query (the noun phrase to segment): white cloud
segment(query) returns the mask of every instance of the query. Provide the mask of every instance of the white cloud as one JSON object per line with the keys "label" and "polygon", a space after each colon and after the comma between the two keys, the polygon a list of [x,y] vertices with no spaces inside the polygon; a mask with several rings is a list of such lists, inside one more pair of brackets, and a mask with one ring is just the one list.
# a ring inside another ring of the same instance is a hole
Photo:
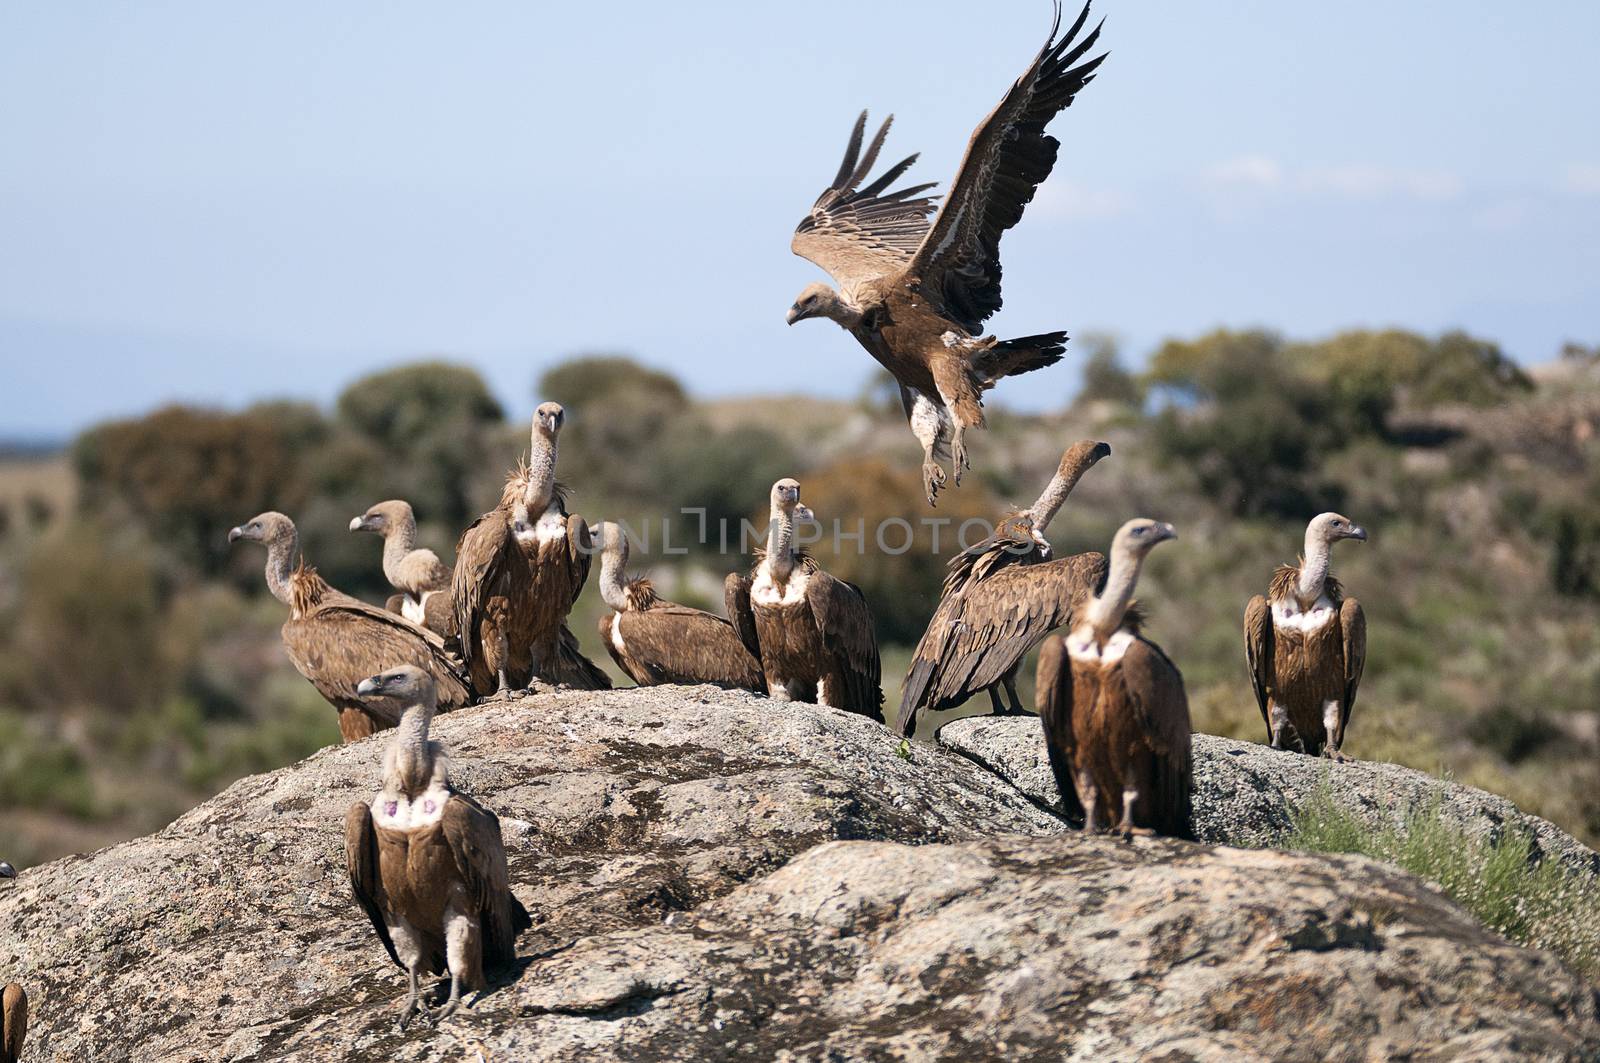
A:
{"label": "white cloud", "polygon": [[1275,187],[1281,183],[1283,176],[1283,169],[1276,160],[1260,155],[1247,155],[1228,160],[1208,168],[1203,175],[1210,182],[1223,185],[1238,185],[1265,188]]}
{"label": "white cloud", "polygon": [[1114,189],[1097,189],[1066,181],[1052,181],[1040,187],[1036,201],[1048,216],[1070,220],[1103,220],[1126,214],[1132,207],[1134,200],[1124,192]]}
{"label": "white cloud", "polygon": [[1600,165],[1588,164],[1574,164],[1567,169],[1565,184],[1568,190],[1583,195],[1600,195]]}
{"label": "white cloud", "polygon": [[1462,183],[1455,175],[1441,172],[1391,168],[1372,165],[1354,164],[1337,166],[1309,168],[1297,175],[1297,185],[1306,192],[1369,200],[1392,198],[1405,198],[1431,202],[1442,202],[1456,198],[1461,193]]}
{"label": "white cloud", "polygon": [[1487,232],[1502,233],[1512,232],[1521,228],[1527,223],[1533,211],[1533,204],[1525,198],[1501,200],[1475,213],[1471,220],[1474,227]]}

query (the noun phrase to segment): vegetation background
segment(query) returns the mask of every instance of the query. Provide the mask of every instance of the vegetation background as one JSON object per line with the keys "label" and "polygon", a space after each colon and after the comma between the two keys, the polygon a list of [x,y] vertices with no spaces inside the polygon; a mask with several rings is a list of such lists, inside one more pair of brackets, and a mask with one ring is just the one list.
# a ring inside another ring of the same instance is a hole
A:
{"label": "vegetation background", "polygon": [[[877,614],[890,711],[913,645],[933,607],[950,541],[935,555],[922,516],[994,518],[1038,493],[1066,444],[1085,436],[1109,440],[1114,454],[1085,479],[1052,529],[1058,551],[1102,549],[1124,518],[1143,514],[1177,523],[1180,543],[1154,556],[1141,587],[1154,634],[1184,670],[1197,729],[1260,741],[1264,731],[1242,667],[1241,610],[1278,563],[1294,560],[1308,516],[1340,508],[1372,530],[1370,543],[1339,548],[1334,567],[1369,613],[1371,652],[1347,747],[1355,756],[1401,762],[1500,792],[1592,843],[1600,834],[1600,349],[1570,344],[1553,362],[1522,371],[1493,345],[1460,333],[1351,332],[1308,343],[1257,330],[1166,342],[1135,375],[1106,338],[1074,343],[1086,366],[1082,391],[1049,414],[1019,415],[1003,408],[1006,388],[1051,386],[1049,376],[1004,384],[976,450],[977,471],[931,513],[920,503],[919,457],[884,378],[873,379],[856,403],[783,396],[699,402],[669,375],[616,356],[579,357],[543,375],[534,392],[569,407],[559,470],[583,516],[654,528],[675,517],[671,556],[654,540],[634,560],[679,600],[720,610],[722,576],[749,561],[692,541],[700,521],[679,508],[703,506],[710,521],[763,520],[768,486],[781,475],[800,477],[805,499],[824,522],[906,518],[919,528],[916,548],[899,554],[816,548],[829,569],[862,585]],[[472,369],[443,361],[402,366],[353,383],[330,409],[279,401],[234,412],[174,406],[86,431],[65,451],[14,450],[0,455],[0,852],[19,866],[149,832],[241,775],[286,764],[338,738],[332,712],[284,659],[277,637],[284,609],[264,591],[260,550],[227,548],[226,529],[266,508],[297,519],[307,559],[339,588],[382,602],[378,541],[347,531],[349,519],[385,497],[410,499],[422,520],[421,539],[448,560],[458,532],[492,502],[528,439]],[[594,632],[602,607],[592,580],[571,621],[594,660],[612,666]]]}

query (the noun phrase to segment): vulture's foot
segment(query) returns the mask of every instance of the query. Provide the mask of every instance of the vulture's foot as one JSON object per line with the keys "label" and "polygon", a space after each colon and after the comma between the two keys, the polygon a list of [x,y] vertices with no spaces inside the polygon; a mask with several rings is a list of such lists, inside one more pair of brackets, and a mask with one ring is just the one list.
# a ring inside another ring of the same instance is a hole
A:
{"label": "vulture's foot", "polygon": [[396,1033],[404,1033],[414,1016],[420,1015],[424,1023],[430,1026],[434,1025],[434,1016],[430,1013],[416,980],[413,976],[411,987],[396,1024]]}
{"label": "vulture's foot", "polygon": [[513,689],[506,671],[503,667],[497,673],[497,693],[502,694],[508,693]]}
{"label": "vulture's foot", "polygon": [[926,496],[930,506],[936,506],[936,499],[938,491],[946,485],[947,479],[946,474],[942,466],[936,462],[929,461],[924,463],[922,467],[922,474]]}
{"label": "vulture's foot", "polygon": [[453,976],[450,980],[450,992],[448,997],[435,1014],[436,1019],[441,1021],[455,1012],[461,1003],[460,979]]}
{"label": "vulture's foot", "polygon": [[1353,761],[1353,758],[1330,745],[1324,749],[1323,754],[1326,758],[1335,763],[1348,763]]}
{"label": "vulture's foot", "polygon": [[1292,725],[1285,724],[1273,734],[1273,738],[1270,747],[1282,751],[1290,751],[1305,754],[1307,751],[1304,743],[1297,731]]}
{"label": "vulture's foot", "polygon": [[951,443],[952,463],[952,469],[955,486],[959,486],[964,472],[970,470],[970,463],[966,446],[959,430],[954,436]]}
{"label": "vulture's foot", "polygon": [[1119,827],[1119,834],[1125,841],[1130,841],[1135,837],[1155,837],[1157,832],[1153,828],[1135,826],[1125,823]]}

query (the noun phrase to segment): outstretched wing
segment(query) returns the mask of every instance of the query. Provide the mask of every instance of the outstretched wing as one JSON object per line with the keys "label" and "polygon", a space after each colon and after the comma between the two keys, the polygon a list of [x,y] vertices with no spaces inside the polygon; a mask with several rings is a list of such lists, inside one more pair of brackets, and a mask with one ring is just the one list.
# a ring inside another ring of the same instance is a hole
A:
{"label": "outstretched wing", "polygon": [[824,646],[834,658],[845,678],[844,707],[882,721],[881,661],[871,613],[864,595],[858,587],[819,570],[812,574],[807,583],[806,598],[821,635]]}
{"label": "outstretched wing", "polygon": [[865,187],[858,187],[874,165],[894,118],[887,119],[861,157],[867,112],[863,111],[857,120],[837,175],[798,226],[791,243],[792,252],[821,266],[843,287],[904,269],[927,234],[935,199],[920,195],[935,186],[930,182],[890,192],[884,191],[916,161],[915,153],[898,163]]}
{"label": "outstretched wing", "polygon": [[393,962],[403,968],[387,926],[382,909],[382,894],[376,836],[369,806],[362,801],[351,806],[347,814],[345,828],[345,849],[348,872],[352,890]]}
{"label": "outstretched wing", "polygon": [[751,600],[752,577],[746,573],[730,573],[725,580],[725,610],[736,634],[741,642],[759,664],[761,658],[759,640]]}
{"label": "outstretched wing", "polygon": [[1358,600],[1352,597],[1348,597],[1343,600],[1340,611],[1340,618],[1343,640],[1345,692],[1339,738],[1342,743],[1345,728],[1350,716],[1364,669],[1366,654],[1366,623],[1363,611]]}
{"label": "outstretched wing", "polygon": [[1076,39],[1090,12],[1087,3],[1074,25],[1057,41],[1061,14],[1059,1],[1047,44],[994,110],[975,130],[950,192],[911,263],[911,273],[921,278],[924,295],[939,304],[944,313],[974,334],[981,331],[982,322],[1002,307],[999,244],[1003,233],[1018,222],[1040,183],[1050,174],[1060,142],[1044,133],[1045,127],[1093,77],[1105,54],[1073,67],[1098,38],[1099,25],[1080,40]]}
{"label": "outstretched wing", "polygon": [[1253,689],[1264,721],[1271,730],[1268,706],[1269,693],[1273,685],[1272,674],[1275,650],[1270,604],[1264,595],[1255,595],[1247,604],[1244,620],[1244,635],[1247,664]]}

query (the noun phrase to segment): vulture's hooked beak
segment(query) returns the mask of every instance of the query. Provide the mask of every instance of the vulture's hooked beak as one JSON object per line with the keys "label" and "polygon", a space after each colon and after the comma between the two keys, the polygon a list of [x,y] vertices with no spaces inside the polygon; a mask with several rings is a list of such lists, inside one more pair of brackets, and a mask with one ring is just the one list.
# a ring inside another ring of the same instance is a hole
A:
{"label": "vulture's hooked beak", "polygon": [[1109,443],[1103,442],[1097,442],[1093,452],[1097,460],[1101,460],[1111,455],[1112,451]]}
{"label": "vulture's hooked beak", "polygon": [[1368,536],[1366,529],[1360,526],[1352,526],[1347,537],[1363,542],[1367,542]]}
{"label": "vulture's hooked beak", "polygon": [[228,543],[233,543],[244,537],[244,530],[242,526],[236,526],[229,531],[228,536]]}
{"label": "vulture's hooked beak", "polygon": [[352,519],[349,525],[349,530],[352,532],[372,530],[376,530],[373,518],[366,516],[360,516]]}
{"label": "vulture's hooked beak", "polygon": [[368,697],[380,694],[383,682],[382,677],[375,675],[362,680],[358,685],[356,691],[359,696]]}
{"label": "vulture's hooked beak", "polygon": [[805,317],[804,313],[801,309],[798,304],[793,304],[786,313],[786,323],[791,326]]}
{"label": "vulture's hooked beak", "polygon": [[1160,523],[1157,537],[1155,541],[1158,542],[1177,539],[1178,535],[1174,526],[1169,523]]}

